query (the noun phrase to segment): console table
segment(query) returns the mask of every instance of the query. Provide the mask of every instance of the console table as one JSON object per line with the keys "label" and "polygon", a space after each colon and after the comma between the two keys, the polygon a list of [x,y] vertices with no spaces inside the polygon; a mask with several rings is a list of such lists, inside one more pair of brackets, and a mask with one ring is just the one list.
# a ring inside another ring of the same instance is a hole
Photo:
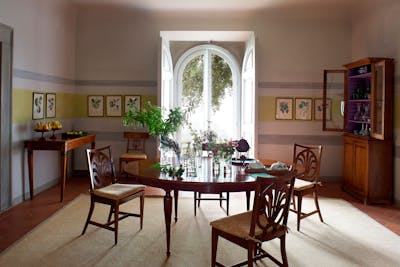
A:
{"label": "console table", "polygon": [[91,148],[95,148],[95,134],[87,134],[89,135],[72,138],[64,138],[59,134],[55,139],[48,139],[50,138],[42,139],[43,138],[38,139],[26,140],[24,143],[25,148],[27,149],[28,155],[29,182],[30,199],[33,199],[34,193],[33,160],[33,150],[51,150],[60,151],[61,156],[60,163],[61,179],[61,183],[60,202],[62,202],[64,195],[66,179],[67,153],[68,151],[85,145],[91,143]]}

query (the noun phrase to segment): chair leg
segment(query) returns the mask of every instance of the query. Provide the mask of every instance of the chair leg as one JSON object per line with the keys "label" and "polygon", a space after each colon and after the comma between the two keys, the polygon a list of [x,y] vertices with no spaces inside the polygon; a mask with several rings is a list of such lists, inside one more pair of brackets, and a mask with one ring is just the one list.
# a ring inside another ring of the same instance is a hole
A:
{"label": "chair leg", "polygon": [[294,210],[296,210],[295,196],[296,195],[292,194],[292,202]]}
{"label": "chair leg", "polygon": [[114,211],[113,212],[113,208],[111,205],[110,208],[107,222],[110,222],[111,221],[111,217]]}
{"label": "chair leg", "polygon": [[284,266],[288,266],[287,254],[286,253],[285,239],[286,235],[283,235],[280,239],[280,241],[281,245],[280,245],[282,260],[282,265]]}
{"label": "chair leg", "polygon": [[248,256],[248,261],[247,263],[248,267],[252,267],[253,265],[253,256],[256,246],[254,242],[255,241],[249,241],[247,250]]}
{"label": "chair leg", "polygon": [[115,221],[114,219],[114,224],[115,230],[114,228],[115,236],[115,245],[117,244],[118,240],[118,229],[119,213],[119,204],[117,203],[112,204],[114,205],[114,215]]}
{"label": "chair leg", "polygon": [[226,213],[228,217],[229,215],[229,196],[230,198],[229,192],[226,192],[226,204],[227,202]]}
{"label": "chair leg", "polygon": [[196,207],[197,202],[196,204],[197,196],[197,192],[194,192],[194,214],[196,217],[197,209],[197,205]]}
{"label": "chair leg", "polygon": [[144,195],[143,195],[141,196],[140,197],[140,229],[144,228],[143,227],[144,210]]}
{"label": "chair leg", "polygon": [[218,238],[218,234],[217,234],[215,229],[213,227],[212,229],[212,252],[211,265],[212,267],[216,266],[216,258],[217,252]]}
{"label": "chair leg", "polygon": [[87,218],[84,228],[81,234],[82,235],[86,234],[85,233],[90,220],[93,213],[94,207],[94,203],[91,199],[90,207]]}
{"label": "chair leg", "polygon": [[298,203],[297,207],[298,205],[297,210],[297,230],[300,231],[299,229],[300,229],[301,214],[302,204],[302,196],[297,196]]}
{"label": "chair leg", "polygon": [[198,207],[200,207],[200,202],[201,194],[199,191],[198,196]]}
{"label": "chair leg", "polygon": [[314,202],[318,212],[319,217],[321,222],[323,222],[323,220],[320,210],[318,200],[318,196],[316,191],[315,190],[313,194],[314,196]]}

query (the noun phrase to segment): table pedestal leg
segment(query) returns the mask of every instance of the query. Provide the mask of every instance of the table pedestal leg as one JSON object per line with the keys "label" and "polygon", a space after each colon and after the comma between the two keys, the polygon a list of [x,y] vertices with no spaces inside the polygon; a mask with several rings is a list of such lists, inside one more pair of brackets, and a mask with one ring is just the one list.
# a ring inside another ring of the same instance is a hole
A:
{"label": "table pedestal leg", "polygon": [[29,182],[30,198],[32,201],[34,193],[33,191],[34,189],[33,180],[33,152],[32,150],[28,150],[28,164],[29,178]]}
{"label": "table pedestal leg", "polygon": [[174,208],[175,214],[174,221],[177,222],[178,218],[178,198],[179,192],[178,190],[174,190]]}
{"label": "table pedestal leg", "polygon": [[172,203],[171,190],[166,190],[166,193],[164,197],[164,210],[165,220],[166,230],[167,248],[167,256],[170,256],[170,231],[172,211]]}
{"label": "table pedestal leg", "polygon": [[61,187],[60,202],[64,201],[63,200],[65,190],[66,178],[66,172],[67,156],[67,152],[61,152],[60,168],[61,170]]}

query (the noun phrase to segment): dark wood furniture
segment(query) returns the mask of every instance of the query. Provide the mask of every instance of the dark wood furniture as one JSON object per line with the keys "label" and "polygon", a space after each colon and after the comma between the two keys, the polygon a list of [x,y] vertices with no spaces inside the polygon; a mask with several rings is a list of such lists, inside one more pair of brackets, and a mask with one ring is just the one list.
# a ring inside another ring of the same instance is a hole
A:
{"label": "dark wood furniture", "polygon": [[[293,161],[296,165],[304,167],[304,172],[296,176],[295,182],[293,190],[293,204],[294,208],[290,210],[297,214],[297,230],[300,231],[300,221],[305,218],[311,215],[318,213],[321,223],[323,220],[318,202],[318,198],[317,189],[321,184],[319,180],[319,176],[322,152],[322,146],[309,146],[301,145],[294,143]],[[316,209],[307,213],[302,212],[302,200],[304,196],[313,194],[315,207]],[[297,196],[297,206],[295,199]]]}
{"label": "dark wood furniture", "polygon": [[[118,238],[118,222],[121,220],[131,216],[140,218],[140,230],[143,226],[144,197],[145,187],[144,185],[124,184],[117,183],[113,161],[112,159],[111,146],[107,146],[99,149],[86,149],[88,166],[90,174],[90,192],[91,200],[89,212],[87,218],[82,234],[84,235],[88,225],[91,224],[114,232],[115,245],[117,244]],[[100,223],[91,220],[94,208],[96,202],[99,203],[110,205],[110,210],[107,223]],[[119,207],[120,205],[138,197],[140,198],[140,214],[119,211]],[[110,221],[113,214],[114,216],[114,221]],[[114,223],[114,227],[110,226]]]}
{"label": "dark wood furniture", "polygon": [[[245,192],[249,199],[251,191],[254,191],[256,187],[256,179],[254,174],[242,173],[240,171],[240,166],[232,166],[232,171],[230,175],[225,177],[222,172],[218,177],[213,176],[211,164],[208,164],[209,158],[202,158],[202,169],[198,173],[197,177],[189,177],[183,176],[183,180],[172,178],[165,174],[161,174],[159,170],[147,167],[148,168],[141,168],[139,174],[133,176],[138,183],[154,187],[161,188],[165,191],[164,202],[164,212],[166,229],[167,255],[170,256],[170,239],[172,211],[172,196],[171,192],[173,192],[175,203],[175,223],[177,220],[177,212],[179,191],[186,191],[210,193],[218,194],[224,192]],[[299,170],[296,165],[295,168],[300,172],[304,171],[300,165]],[[272,160],[266,160],[263,162],[275,162]],[[249,201],[247,205],[249,208]]]}
{"label": "dark wood furniture", "polygon": [[[242,213],[217,220],[210,223],[212,230],[212,251],[211,266],[225,266],[216,261],[217,252],[218,238],[220,236],[246,249],[248,257],[246,261],[239,263],[233,266],[244,266],[247,262],[247,266],[252,267],[254,261],[267,257],[280,266],[288,266],[288,262],[286,254],[285,243],[286,232],[288,231],[287,224],[289,209],[296,171],[295,170],[284,175],[274,178],[267,179],[263,178],[257,178],[254,200],[253,210],[248,212]],[[282,261],[280,261],[267,252],[262,247],[262,243],[276,238],[280,238],[280,244]]]}
{"label": "dark wood furniture", "polygon": [[[344,96],[342,100],[343,120],[343,127],[331,128],[326,130],[344,130],[343,189],[361,200],[366,204],[373,203],[392,203],[393,199],[393,102],[394,95],[393,86],[393,59],[387,58],[366,58],[345,65],[343,88]],[[325,71],[324,98],[329,97],[329,92],[336,86],[328,86],[329,71]]]}
{"label": "dark wood furniture", "polygon": [[200,201],[203,200],[217,200],[220,202],[220,206],[222,209],[222,202],[225,201],[226,201],[226,214],[229,215],[229,192],[225,192],[225,197],[222,192],[221,194],[220,192],[219,197],[202,197],[202,192],[194,192],[194,214],[196,217],[197,211],[197,207],[200,207]]}
{"label": "dark wood furniture", "polygon": [[33,175],[34,171],[33,160],[33,150],[52,150],[59,151],[61,155],[60,160],[60,171],[61,183],[60,202],[62,202],[64,195],[66,180],[67,153],[67,152],[76,148],[87,145],[87,144],[91,144],[91,148],[95,148],[95,134],[87,134],[89,135],[73,138],[62,138],[62,135],[56,135],[56,139],[46,139],[42,138],[38,139],[26,140],[24,143],[25,148],[27,149],[28,155],[29,182],[30,195],[30,199],[33,199],[34,195],[34,179]]}
{"label": "dark wood furniture", "polygon": [[[138,161],[148,159],[145,150],[145,140],[149,137],[149,133],[145,132],[124,132],[123,137],[127,140],[126,153],[121,154],[119,158],[119,175],[126,173],[124,168],[128,168],[128,165],[133,162],[138,163]],[[137,169],[139,169],[139,165],[137,163]]]}

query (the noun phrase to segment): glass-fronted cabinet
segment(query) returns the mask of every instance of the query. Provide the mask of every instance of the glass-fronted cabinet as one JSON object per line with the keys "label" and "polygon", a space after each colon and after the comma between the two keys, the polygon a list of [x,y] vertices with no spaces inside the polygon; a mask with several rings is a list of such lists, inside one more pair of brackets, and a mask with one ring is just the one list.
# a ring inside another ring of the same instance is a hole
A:
{"label": "glass-fronted cabinet", "polygon": [[343,142],[343,183],[342,188],[365,203],[391,203],[393,199],[393,101],[394,94],[393,89],[393,59],[385,58],[367,58],[344,65],[345,70],[324,70],[323,111],[323,131],[344,131]]}
{"label": "glass-fronted cabinet", "polygon": [[378,140],[392,139],[393,133],[393,59],[383,58],[367,58],[344,65],[347,70],[325,70],[324,73],[323,110],[323,131],[343,131],[358,136],[369,136]]}

